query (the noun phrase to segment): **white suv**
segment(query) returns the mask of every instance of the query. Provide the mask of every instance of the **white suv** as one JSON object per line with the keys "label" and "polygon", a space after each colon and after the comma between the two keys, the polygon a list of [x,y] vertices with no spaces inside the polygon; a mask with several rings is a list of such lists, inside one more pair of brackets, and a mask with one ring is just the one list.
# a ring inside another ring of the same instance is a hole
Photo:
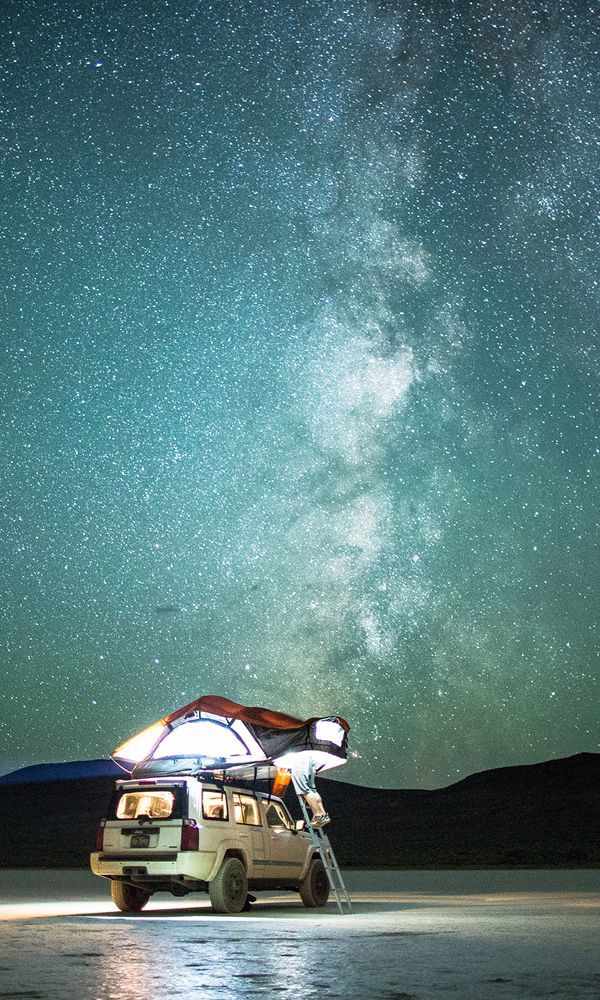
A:
{"label": "white suv", "polygon": [[169,892],[179,897],[195,891],[208,891],[213,909],[219,913],[236,913],[250,906],[249,890],[296,890],[307,907],[322,907],[329,898],[329,881],[322,862],[302,821],[295,825],[282,799],[248,789],[187,777],[117,781],[108,816],[98,827],[95,853],[91,854],[91,869],[96,874],[110,879],[113,902],[124,912],[140,911],[154,892]]}

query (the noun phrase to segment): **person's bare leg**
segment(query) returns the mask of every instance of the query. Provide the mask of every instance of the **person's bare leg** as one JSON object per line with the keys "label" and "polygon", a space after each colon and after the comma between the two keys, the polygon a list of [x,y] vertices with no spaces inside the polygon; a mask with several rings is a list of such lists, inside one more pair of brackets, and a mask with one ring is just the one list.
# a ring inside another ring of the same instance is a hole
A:
{"label": "person's bare leg", "polygon": [[315,792],[309,792],[304,795],[305,800],[309,806],[314,817],[318,815],[323,815],[326,811],[322,800],[319,794]]}

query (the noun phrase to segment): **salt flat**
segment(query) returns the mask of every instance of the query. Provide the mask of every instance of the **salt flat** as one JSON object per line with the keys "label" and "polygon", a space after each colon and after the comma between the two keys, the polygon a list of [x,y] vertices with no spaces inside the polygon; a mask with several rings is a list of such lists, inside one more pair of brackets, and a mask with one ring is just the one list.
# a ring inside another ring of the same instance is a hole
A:
{"label": "salt flat", "polygon": [[170,997],[237,997],[418,998],[480,998],[579,997],[600,998],[600,871],[522,871],[350,872],[345,875],[354,900],[354,914],[340,916],[332,903],[323,911],[306,910],[294,894],[261,895],[251,912],[232,917],[213,915],[205,895],[178,900],[158,895],[141,915],[126,918],[112,906],[107,885],[84,871],[7,871],[0,871],[0,998],[130,1000]]}

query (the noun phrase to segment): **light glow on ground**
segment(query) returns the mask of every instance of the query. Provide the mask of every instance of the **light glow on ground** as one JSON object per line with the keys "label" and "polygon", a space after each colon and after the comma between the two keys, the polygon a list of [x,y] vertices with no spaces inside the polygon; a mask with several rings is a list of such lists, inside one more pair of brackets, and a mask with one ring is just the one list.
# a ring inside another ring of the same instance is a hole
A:
{"label": "light glow on ground", "polygon": [[108,899],[33,901],[0,904],[0,921],[24,920],[76,916],[106,919],[151,920],[253,921],[289,919],[314,921],[334,917],[345,926],[384,914],[445,909],[466,908],[488,908],[512,910],[516,907],[539,911],[547,909],[597,909],[600,916],[600,894],[591,891],[587,893],[544,892],[445,895],[414,892],[359,892],[351,894],[355,913],[339,915],[332,896],[325,910],[309,911],[293,896],[260,896],[250,912],[231,916],[213,914],[209,901],[202,898],[170,899],[166,896],[157,898],[138,914],[121,913]]}

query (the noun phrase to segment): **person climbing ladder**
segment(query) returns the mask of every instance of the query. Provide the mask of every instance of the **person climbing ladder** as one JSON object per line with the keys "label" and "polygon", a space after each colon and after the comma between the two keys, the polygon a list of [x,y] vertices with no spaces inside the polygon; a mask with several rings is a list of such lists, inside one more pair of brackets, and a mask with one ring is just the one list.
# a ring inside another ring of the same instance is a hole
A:
{"label": "person climbing ladder", "polygon": [[296,791],[306,802],[312,812],[312,826],[320,828],[331,822],[330,818],[325,809],[323,801],[316,788],[315,777],[319,769],[319,756],[311,750],[296,752],[290,760],[289,767]]}

